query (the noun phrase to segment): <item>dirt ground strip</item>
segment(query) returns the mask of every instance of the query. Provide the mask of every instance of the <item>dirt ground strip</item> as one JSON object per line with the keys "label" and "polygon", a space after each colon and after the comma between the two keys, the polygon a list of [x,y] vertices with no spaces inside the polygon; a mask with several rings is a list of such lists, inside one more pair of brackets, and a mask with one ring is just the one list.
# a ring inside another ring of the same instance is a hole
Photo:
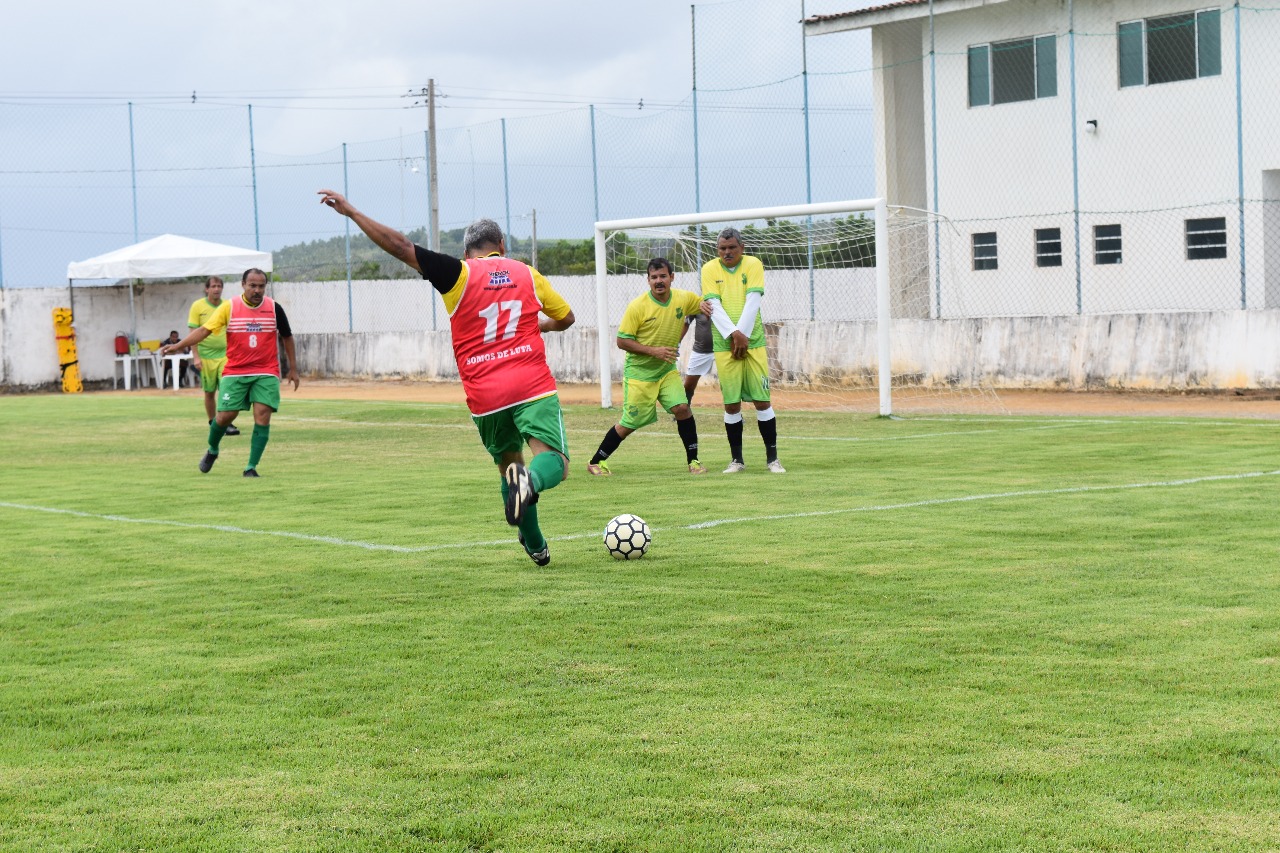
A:
{"label": "dirt ground strip", "polygon": [[[941,410],[977,414],[1004,413],[1014,415],[1100,416],[1145,416],[1280,419],[1280,392],[1270,390],[1206,393],[1087,392],[1019,390],[998,392],[998,399],[976,398],[945,404]],[[461,387],[458,383],[387,380],[304,380],[297,393],[286,386],[282,391],[286,406],[288,399],[394,401],[445,403],[465,403]],[[875,391],[820,395],[775,388],[774,403],[778,409],[847,409],[871,413],[877,410]],[[565,403],[590,404],[599,402],[598,385],[560,385],[560,396]],[[185,388],[176,392],[167,389],[106,392],[122,394],[177,395],[198,397],[198,390]],[[695,401],[697,409],[713,407],[719,393],[714,387],[701,389]],[[909,399],[902,399],[894,408],[907,414],[918,410]],[[622,399],[621,387],[616,385],[613,394],[615,403]],[[918,411],[940,410],[929,403]]]}

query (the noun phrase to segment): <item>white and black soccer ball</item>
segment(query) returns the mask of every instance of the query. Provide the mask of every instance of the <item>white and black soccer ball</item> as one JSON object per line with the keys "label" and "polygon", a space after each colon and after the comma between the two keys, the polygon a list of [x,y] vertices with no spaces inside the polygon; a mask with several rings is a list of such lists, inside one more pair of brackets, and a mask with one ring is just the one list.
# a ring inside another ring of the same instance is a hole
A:
{"label": "white and black soccer ball", "polygon": [[606,548],[615,559],[624,560],[638,559],[644,556],[651,541],[651,535],[649,527],[643,519],[631,514],[622,514],[609,521],[605,528],[603,537]]}

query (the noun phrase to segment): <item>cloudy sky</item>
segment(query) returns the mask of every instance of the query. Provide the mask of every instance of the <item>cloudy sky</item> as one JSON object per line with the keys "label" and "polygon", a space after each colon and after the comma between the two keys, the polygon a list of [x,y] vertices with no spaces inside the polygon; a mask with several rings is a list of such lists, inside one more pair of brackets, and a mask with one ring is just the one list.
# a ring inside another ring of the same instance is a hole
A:
{"label": "cloudy sky", "polygon": [[[702,170],[696,181],[693,163],[691,6],[688,0],[490,0],[486,3],[424,1],[182,0],[46,0],[9,4],[0,34],[0,283],[27,287],[58,280],[67,260],[87,257],[164,232],[271,249],[340,232],[340,221],[307,203],[317,186],[342,186],[346,144],[354,162],[384,162],[381,172],[352,168],[351,195],[372,213],[405,228],[420,224],[423,169],[396,166],[421,147],[426,117],[411,95],[435,78],[440,131],[441,228],[501,210],[509,216],[536,208],[547,235],[588,234],[594,214],[606,219],[692,210],[699,190],[703,211],[804,201],[804,135],[800,121],[801,0],[723,0],[696,5]],[[863,76],[822,78],[828,98],[814,119],[814,201],[869,196],[868,97],[851,89]],[[835,38],[808,39],[810,71],[868,67]],[[805,0],[806,14],[825,14],[868,5],[868,0]],[[596,107],[601,162],[598,195],[593,202],[594,138],[586,120],[588,104]],[[248,193],[248,152],[257,151],[256,195]],[[254,141],[248,145],[245,106],[252,104]],[[504,163],[507,136],[511,139],[510,196]],[[516,233],[532,224],[516,218],[508,226]]]}
{"label": "cloudy sky", "polygon": [[[394,0],[355,2],[304,2],[300,0],[128,0],[119,4],[96,0],[49,0],[9,5],[0,35],[0,98],[132,99],[139,102],[196,97],[208,102],[308,105],[317,113],[312,130],[359,115],[372,137],[396,130],[395,98],[434,77],[449,97],[441,102],[441,123],[459,126],[531,109],[552,112],[572,104],[670,103],[684,98],[691,88],[690,30],[691,8],[688,0],[545,0],[490,0],[484,3]],[[711,22],[736,19],[747,29],[762,0],[699,4],[699,15]],[[841,10],[866,3],[808,0],[808,14]],[[780,6],[793,0],[767,0]]]}

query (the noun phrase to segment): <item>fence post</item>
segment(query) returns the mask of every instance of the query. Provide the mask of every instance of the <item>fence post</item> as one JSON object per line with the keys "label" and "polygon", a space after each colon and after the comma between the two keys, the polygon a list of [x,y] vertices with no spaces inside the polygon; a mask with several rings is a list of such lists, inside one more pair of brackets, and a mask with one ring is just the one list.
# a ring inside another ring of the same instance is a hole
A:
{"label": "fence post", "polygon": [[941,306],[941,265],[940,218],[941,212],[939,197],[937,99],[936,72],[936,52],[934,2],[929,0],[929,38],[931,118],[931,149],[934,223],[935,301],[933,316],[940,319],[942,315]]}
{"label": "fence post", "polygon": [[139,234],[138,221],[136,163],[134,137],[133,104],[129,101],[128,106],[129,137],[131,168],[133,235],[134,242],[137,243]]}
{"label": "fence post", "polygon": [[1075,57],[1074,7],[1073,0],[1068,0],[1069,36],[1069,66],[1071,95],[1070,100],[1070,129],[1072,144],[1073,200],[1073,216],[1077,315],[1083,313],[1081,251],[1079,183],[1078,152],[1078,123]]}
{"label": "fence post", "polygon": [[1238,225],[1239,234],[1241,309],[1247,310],[1245,221],[1244,202],[1243,118],[1242,107],[1242,70],[1241,47],[1240,8],[1239,0],[1234,3],[1234,21],[1236,88],[1237,141]]}
{"label": "fence post", "polygon": [[[807,68],[807,39],[804,29],[806,14],[805,0],[801,0],[800,30],[802,46],[803,119],[804,130],[805,186],[806,191],[805,198],[807,204],[812,203],[811,154],[809,95]],[[813,257],[813,218],[811,214],[806,217],[807,260],[809,283],[810,321],[815,320],[816,314],[815,275]]]}
{"label": "fence post", "polygon": [[[353,316],[352,281],[350,222],[349,217],[344,217],[346,269],[348,307],[349,333],[354,331]],[[347,143],[343,142],[342,146],[343,164],[343,178],[344,196],[349,196]]]}
{"label": "fence post", "polygon": [[260,234],[256,171],[256,154],[254,140],[252,105],[248,104],[248,113],[249,144],[251,161],[251,175],[255,246],[255,250],[260,250]]}
{"label": "fence post", "polygon": [[505,230],[509,240],[511,239],[510,206],[508,164],[506,126],[506,120],[502,117],[501,124],[503,167],[504,184],[505,222]]}
{"label": "fence post", "polygon": [[695,212],[701,212],[700,191],[699,156],[698,119],[697,61],[696,56],[696,5],[691,5],[691,33],[692,55],[692,97],[693,119],[693,135]]}
{"label": "fence post", "polygon": [[598,170],[596,131],[594,105],[589,106],[593,186],[593,205],[594,221],[600,221],[599,203]]}
{"label": "fence post", "polygon": [[[138,222],[136,163],[134,137],[133,104],[129,101],[128,106],[130,145],[131,173],[134,244],[138,242],[139,233]],[[130,333],[130,344],[135,343],[137,339],[136,326],[136,316],[134,304],[134,279],[129,280],[129,295],[131,324]]]}

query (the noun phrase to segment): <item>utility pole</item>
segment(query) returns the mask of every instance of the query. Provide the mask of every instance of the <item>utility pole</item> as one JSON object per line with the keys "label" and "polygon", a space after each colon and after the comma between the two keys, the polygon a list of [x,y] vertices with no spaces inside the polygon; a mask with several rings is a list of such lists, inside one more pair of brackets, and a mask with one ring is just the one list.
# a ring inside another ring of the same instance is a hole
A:
{"label": "utility pole", "polygon": [[430,248],[434,251],[440,251],[437,151],[437,142],[435,112],[435,95],[434,78],[428,80],[427,104],[428,110],[428,154],[430,215],[429,232]]}

